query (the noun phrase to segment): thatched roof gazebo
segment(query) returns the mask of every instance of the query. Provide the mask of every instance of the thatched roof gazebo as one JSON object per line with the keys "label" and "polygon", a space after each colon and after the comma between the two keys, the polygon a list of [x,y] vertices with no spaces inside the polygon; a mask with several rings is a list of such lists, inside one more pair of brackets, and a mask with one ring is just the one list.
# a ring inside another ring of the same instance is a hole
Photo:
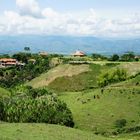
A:
{"label": "thatched roof gazebo", "polygon": [[78,57],[83,57],[87,55],[83,52],[78,50],[73,54],[73,56]]}

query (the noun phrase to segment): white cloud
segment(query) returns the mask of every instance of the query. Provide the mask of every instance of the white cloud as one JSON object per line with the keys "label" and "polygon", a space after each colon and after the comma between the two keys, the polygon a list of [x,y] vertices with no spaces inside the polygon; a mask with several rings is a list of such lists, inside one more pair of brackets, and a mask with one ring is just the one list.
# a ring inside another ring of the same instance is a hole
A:
{"label": "white cloud", "polygon": [[35,17],[39,17],[41,13],[41,11],[38,3],[34,0],[16,0],[16,4],[20,11],[20,14],[25,15],[30,15]]}
{"label": "white cloud", "polygon": [[47,18],[50,17],[55,17],[60,15],[51,8],[44,8],[46,9],[42,10],[42,15]]}
{"label": "white cloud", "polygon": [[0,34],[37,34],[56,35],[54,34],[61,35],[82,35],[103,36],[110,37],[131,36],[136,36],[140,35],[140,16],[139,14],[129,17],[115,20],[107,19],[101,17],[93,10],[95,9],[89,9],[89,11],[78,15],[73,13],[61,13],[56,11],[51,8],[47,8],[43,9],[40,8],[38,3],[34,0],[16,0],[17,7],[19,8],[19,12],[11,11],[5,11],[3,16],[0,17]]}

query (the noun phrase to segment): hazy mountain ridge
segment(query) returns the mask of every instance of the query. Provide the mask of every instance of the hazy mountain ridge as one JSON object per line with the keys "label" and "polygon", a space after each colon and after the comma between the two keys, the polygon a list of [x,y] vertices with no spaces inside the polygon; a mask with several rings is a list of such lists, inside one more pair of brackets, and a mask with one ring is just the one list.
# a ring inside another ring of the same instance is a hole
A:
{"label": "hazy mountain ridge", "polygon": [[85,51],[87,53],[96,53],[107,54],[107,55],[111,54],[116,53],[120,54],[128,51],[132,51],[138,54],[140,54],[140,40],[139,38],[133,39],[110,39],[91,37],[82,37],[62,36],[45,36],[37,35],[29,36],[22,35],[24,36],[0,36],[0,52],[1,54],[6,53],[13,53],[21,51],[25,50],[24,49],[24,47],[29,46],[33,52],[46,51],[51,53],[55,53],[70,54],[76,50],[78,49],[81,50]]}

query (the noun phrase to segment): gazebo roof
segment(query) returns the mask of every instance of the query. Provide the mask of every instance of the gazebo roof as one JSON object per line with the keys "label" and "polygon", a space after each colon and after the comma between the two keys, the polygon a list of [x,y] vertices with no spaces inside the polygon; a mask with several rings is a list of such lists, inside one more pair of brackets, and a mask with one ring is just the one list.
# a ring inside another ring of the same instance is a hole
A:
{"label": "gazebo roof", "polygon": [[79,51],[77,51],[72,55],[77,56],[83,56],[87,55],[83,52],[78,50]]}

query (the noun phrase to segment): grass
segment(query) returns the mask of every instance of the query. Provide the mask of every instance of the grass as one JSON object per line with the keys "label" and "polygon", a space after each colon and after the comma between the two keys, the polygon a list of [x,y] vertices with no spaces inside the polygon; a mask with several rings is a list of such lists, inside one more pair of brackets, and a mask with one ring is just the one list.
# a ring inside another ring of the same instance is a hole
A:
{"label": "grass", "polygon": [[74,65],[66,64],[60,65],[52,69],[48,72],[43,74],[27,83],[27,85],[29,85],[35,88],[38,88],[47,87],[56,91],[64,92],[67,91],[81,91],[89,89],[93,89],[98,87],[97,83],[97,79],[100,74],[105,71],[108,71],[113,68],[118,68],[116,67],[127,69],[129,75],[133,75],[140,71],[140,63],[136,62],[119,63],[107,62],[103,64],[103,62],[99,62],[98,64],[90,64],[84,65],[86,64],[78,65]]}
{"label": "grass", "polygon": [[140,72],[140,62],[129,62],[125,63],[122,63],[117,67],[121,68],[126,69],[128,73],[130,76],[133,75],[138,74],[136,73]]}
{"label": "grass", "polygon": [[61,77],[56,79],[48,85],[49,90],[50,89],[54,89],[53,90],[62,92],[65,91],[81,91],[89,89],[93,89],[98,87],[97,81],[98,77],[101,73],[103,71],[105,71],[116,66],[116,64],[112,65],[113,64],[109,65],[104,65],[94,64],[90,64],[89,66],[90,70],[86,72],[80,73],[80,74],[69,77],[67,76]]}
{"label": "grass", "polygon": [[90,132],[78,130],[78,129],[69,128],[61,126],[56,125],[44,124],[32,124],[10,123],[0,123],[0,140],[139,140],[140,134],[135,134],[127,135],[129,134],[122,135],[118,137],[114,137],[110,138],[101,136],[98,135],[98,136]]}
{"label": "grass", "polygon": [[[86,130],[90,131],[103,133],[104,132],[111,132],[116,130],[115,123],[116,120],[121,119],[126,119],[127,123],[126,127],[133,127],[139,124],[140,120],[140,94],[137,94],[140,90],[135,90],[135,93],[132,88],[131,90],[125,89],[119,89],[119,90],[115,88],[109,88],[105,90],[103,94],[102,94],[100,90],[96,90],[89,92],[90,91],[86,92],[65,93],[58,97],[62,100],[67,103],[68,106],[71,110],[73,114],[74,119],[76,126],[76,128],[78,128],[82,130]],[[94,99],[94,96],[96,96],[96,99]],[[97,98],[97,94],[98,96],[100,99]]]}
{"label": "grass", "polygon": [[[134,78],[120,83],[114,84],[105,88],[103,94],[100,89],[96,89],[97,85],[97,79],[99,74],[103,71],[107,71],[110,69],[118,67],[127,69],[130,75],[133,75],[139,72],[139,63],[131,63],[133,64],[125,63],[121,63],[120,65],[112,63],[110,63],[106,65],[95,64],[85,65],[61,65],[51,70],[47,73],[42,74],[41,76],[36,78],[27,84],[32,86],[35,88],[47,86],[50,89],[54,89],[59,95],[59,99],[67,103],[68,106],[72,112],[75,124],[75,129],[55,125],[37,124],[6,124],[4,123],[0,124],[0,140],[14,140],[12,139],[22,140],[24,137],[24,140],[66,140],[101,140],[108,139],[123,140],[139,140],[140,136],[140,133],[123,134],[113,138],[103,137],[99,135],[95,135],[94,133],[98,134],[103,134],[107,136],[111,136],[113,131],[117,131],[115,124],[116,120],[125,119],[127,122],[125,128],[129,128],[137,126],[140,126],[140,79],[140,75]],[[5,90],[0,88],[0,93],[4,93]]]}
{"label": "grass", "polygon": [[40,76],[34,79],[28,83],[26,84],[31,86],[33,87],[36,88],[47,86],[56,79],[60,77],[62,77],[66,76],[70,77],[74,75],[77,75],[81,73],[89,71],[89,66],[87,65],[71,65],[67,64],[65,65],[60,65],[50,70],[49,72],[45,73],[44,73]]}
{"label": "grass", "polygon": [[79,130],[65,127],[61,126],[45,124],[19,124],[21,123],[15,124],[8,124],[10,123],[4,124],[5,123],[1,124],[0,125],[0,140],[109,140],[109,138],[105,138],[100,136],[97,136],[89,132]]}
{"label": "grass", "polygon": [[139,90],[140,86],[140,74],[136,76],[136,77],[123,82],[117,83],[110,86],[114,87],[121,88],[123,87],[131,89],[135,88],[133,89],[138,88]]}

